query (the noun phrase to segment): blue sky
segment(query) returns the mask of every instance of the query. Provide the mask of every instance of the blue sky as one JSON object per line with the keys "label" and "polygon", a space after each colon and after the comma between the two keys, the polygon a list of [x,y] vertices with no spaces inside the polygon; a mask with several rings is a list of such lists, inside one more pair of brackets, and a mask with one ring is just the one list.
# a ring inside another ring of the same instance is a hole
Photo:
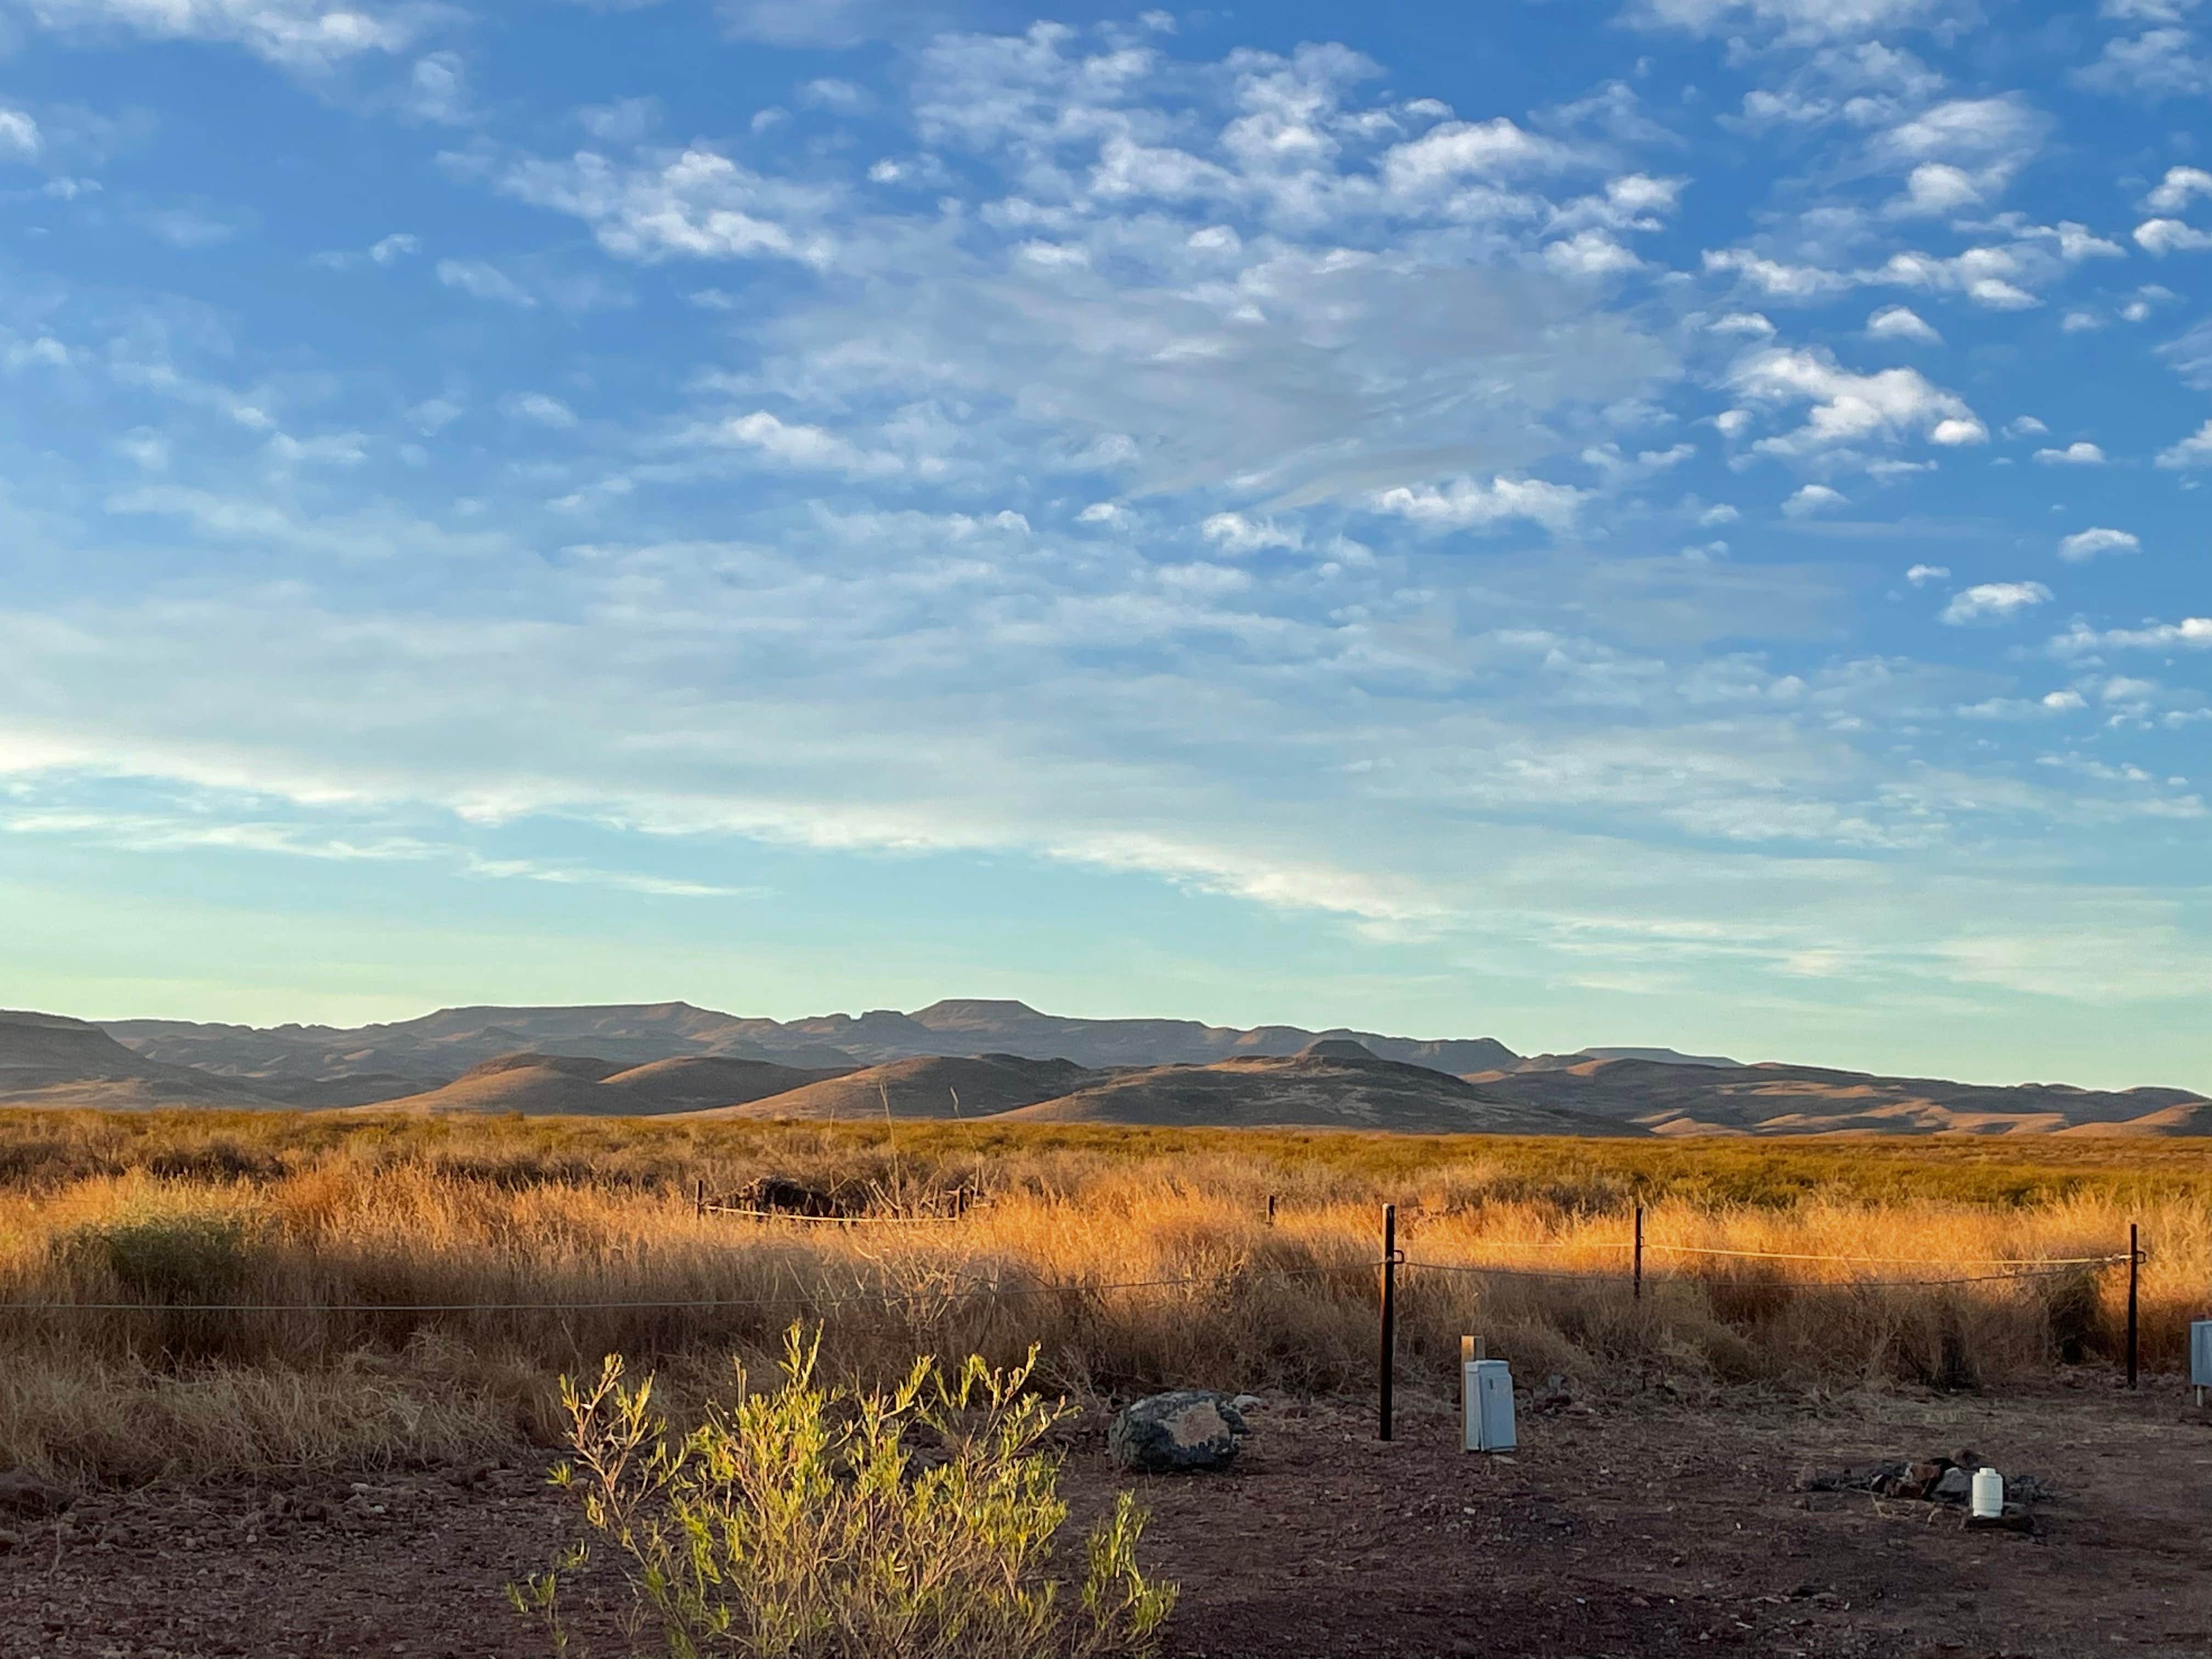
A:
{"label": "blue sky", "polygon": [[1523,1050],[1625,1042],[1987,1078],[2212,1084],[2206,793],[2212,781],[2212,604],[2201,484],[2212,475],[2212,3],[1765,0],[1142,11],[778,0],[457,5],[322,0],[0,0],[0,1001],[86,1014],[357,1021],[457,1001],[665,999],[781,1015],[1000,994],[1059,1010],[1494,1034]]}

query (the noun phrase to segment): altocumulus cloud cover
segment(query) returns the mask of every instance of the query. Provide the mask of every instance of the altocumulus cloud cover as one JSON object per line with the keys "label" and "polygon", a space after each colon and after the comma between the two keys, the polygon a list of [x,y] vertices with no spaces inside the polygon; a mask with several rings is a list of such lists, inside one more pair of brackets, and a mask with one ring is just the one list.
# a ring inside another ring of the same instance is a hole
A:
{"label": "altocumulus cloud cover", "polygon": [[2206,847],[2212,607],[2199,488],[2212,473],[2212,179],[2191,150],[2212,54],[2185,6],[1739,0],[1209,12],[638,0],[477,6],[312,0],[0,0],[0,902],[12,917],[0,1000],[82,1012],[362,1018],[453,1000],[688,998],[775,1014],[987,992],[1073,1009],[1493,1032],[1523,1048],[1638,1041],[1984,1075],[2212,1083]]}

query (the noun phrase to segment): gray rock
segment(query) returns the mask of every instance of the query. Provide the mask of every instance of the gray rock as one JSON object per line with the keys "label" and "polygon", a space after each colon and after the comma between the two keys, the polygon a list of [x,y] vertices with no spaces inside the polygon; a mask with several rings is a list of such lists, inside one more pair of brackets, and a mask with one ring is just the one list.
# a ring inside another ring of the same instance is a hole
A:
{"label": "gray rock", "polygon": [[1175,1473],[1225,1469],[1232,1464],[1248,1429],[1242,1414],[1228,1396],[1207,1390],[1181,1390],[1139,1399],[1117,1414],[1108,1432],[1108,1452],[1121,1468],[1139,1473]]}
{"label": "gray rock", "polygon": [[1233,1409],[1241,1413],[1260,1407],[1264,1403],[1260,1397],[1250,1394],[1238,1394],[1229,1402]]}
{"label": "gray rock", "polygon": [[1927,1495],[1929,1498],[1945,1500],[1964,1500],[1971,1495],[1972,1477],[1967,1469],[1955,1466],[1944,1471]]}

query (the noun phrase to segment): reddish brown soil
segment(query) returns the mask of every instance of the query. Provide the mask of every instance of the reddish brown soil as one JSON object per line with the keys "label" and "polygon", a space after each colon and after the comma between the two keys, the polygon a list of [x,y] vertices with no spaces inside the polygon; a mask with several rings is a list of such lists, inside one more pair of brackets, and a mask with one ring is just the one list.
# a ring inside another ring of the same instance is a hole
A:
{"label": "reddish brown soil", "polygon": [[[1402,1410],[1395,1443],[1377,1444],[1364,1407],[1273,1401],[1253,1414],[1259,1434],[1235,1474],[1138,1482],[1154,1514],[1146,1551],[1152,1567],[1185,1585],[1164,1651],[1181,1659],[1334,1659],[1335,1656],[1910,1656],[2065,1659],[2117,1652],[2205,1657],[2212,1644],[2212,1424],[2171,1383],[2129,1397],[2097,1382],[2011,1400],[1859,1398],[1817,1407],[1737,1401],[1711,1409],[1640,1401],[1522,1414],[1522,1450],[1511,1459],[1461,1455],[1444,1407],[1419,1401]],[[21,1522],[0,1567],[0,1655],[58,1659],[201,1659],[201,1656],[382,1655],[453,1659],[545,1654],[545,1643],[505,1606],[502,1583],[550,1558],[570,1517],[533,1474],[517,1469],[301,1488],[157,1491],[82,1498],[61,1522]],[[2037,1509],[2035,1536],[1966,1533],[1953,1512],[1855,1495],[1799,1496],[1791,1487],[1802,1470],[1947,1451],[1966,1445],[2005,1471],[2044,1476],[2062,1495]],[[1090,1424],[1067,1481],[1079,1512],[1093,1512],[1114,1490]],[[597,1653],[625,1650],[604,1608],[582,1620]]]}

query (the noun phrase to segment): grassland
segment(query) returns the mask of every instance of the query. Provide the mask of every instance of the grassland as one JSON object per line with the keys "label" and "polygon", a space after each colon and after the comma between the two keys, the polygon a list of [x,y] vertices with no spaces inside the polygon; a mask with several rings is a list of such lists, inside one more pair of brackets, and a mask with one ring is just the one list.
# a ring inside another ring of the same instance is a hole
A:
{"label": "grassland", "polygon": [[[918,1352],[1013,1361],[1036,1341],[1050,1387],[1093,1395],[1181,1383],[1358,1393],[1372,1386],[1378,1205],[1401,1206],[1401,1241],[1414,1262],[1540,1269],[1548,1278],[1406,1270],[1401,1361],[1415,1382],[1445,1386],[1462,1331],[1479,1331],[1527,1376],[1565,1373],[1587,1389],[2007,1386],[2065,1361],[2109,1366],[2120,1353],[2120,1272],[2085,1267],[2038,1278],[1932,1285],[1895,1282],[2005,1272],[2004,1262],[2111,1254],[2142,1225],[2145,1363],[2171,1368],[2212,1289],[2212,1145],[1996,1139],[1697,1144],[906,1123],[886,1125],[24,1113],[0,1115],[0,1460],[84,1480],[441,1462],[501,1455],[556,1433],[555,1378],[617,1351],[655,1367],[677,1405],[725,1376],[732,1353],[757,1367],[795,1318],[822,1322],[825,1364],[857,1380],[902,1372]],[[956,1224],[811,1226],[694,1213],[695,1182],[723,1194],[768,1173],[842,1192],[884,1217],[924,1210],[959,1184],[984,1198]],[[1642,1301],[1623,1283],[1632,1212],[1641,1203],[1653,1245],[1907,1260],[1894,1264],[1652,1254]]]}

